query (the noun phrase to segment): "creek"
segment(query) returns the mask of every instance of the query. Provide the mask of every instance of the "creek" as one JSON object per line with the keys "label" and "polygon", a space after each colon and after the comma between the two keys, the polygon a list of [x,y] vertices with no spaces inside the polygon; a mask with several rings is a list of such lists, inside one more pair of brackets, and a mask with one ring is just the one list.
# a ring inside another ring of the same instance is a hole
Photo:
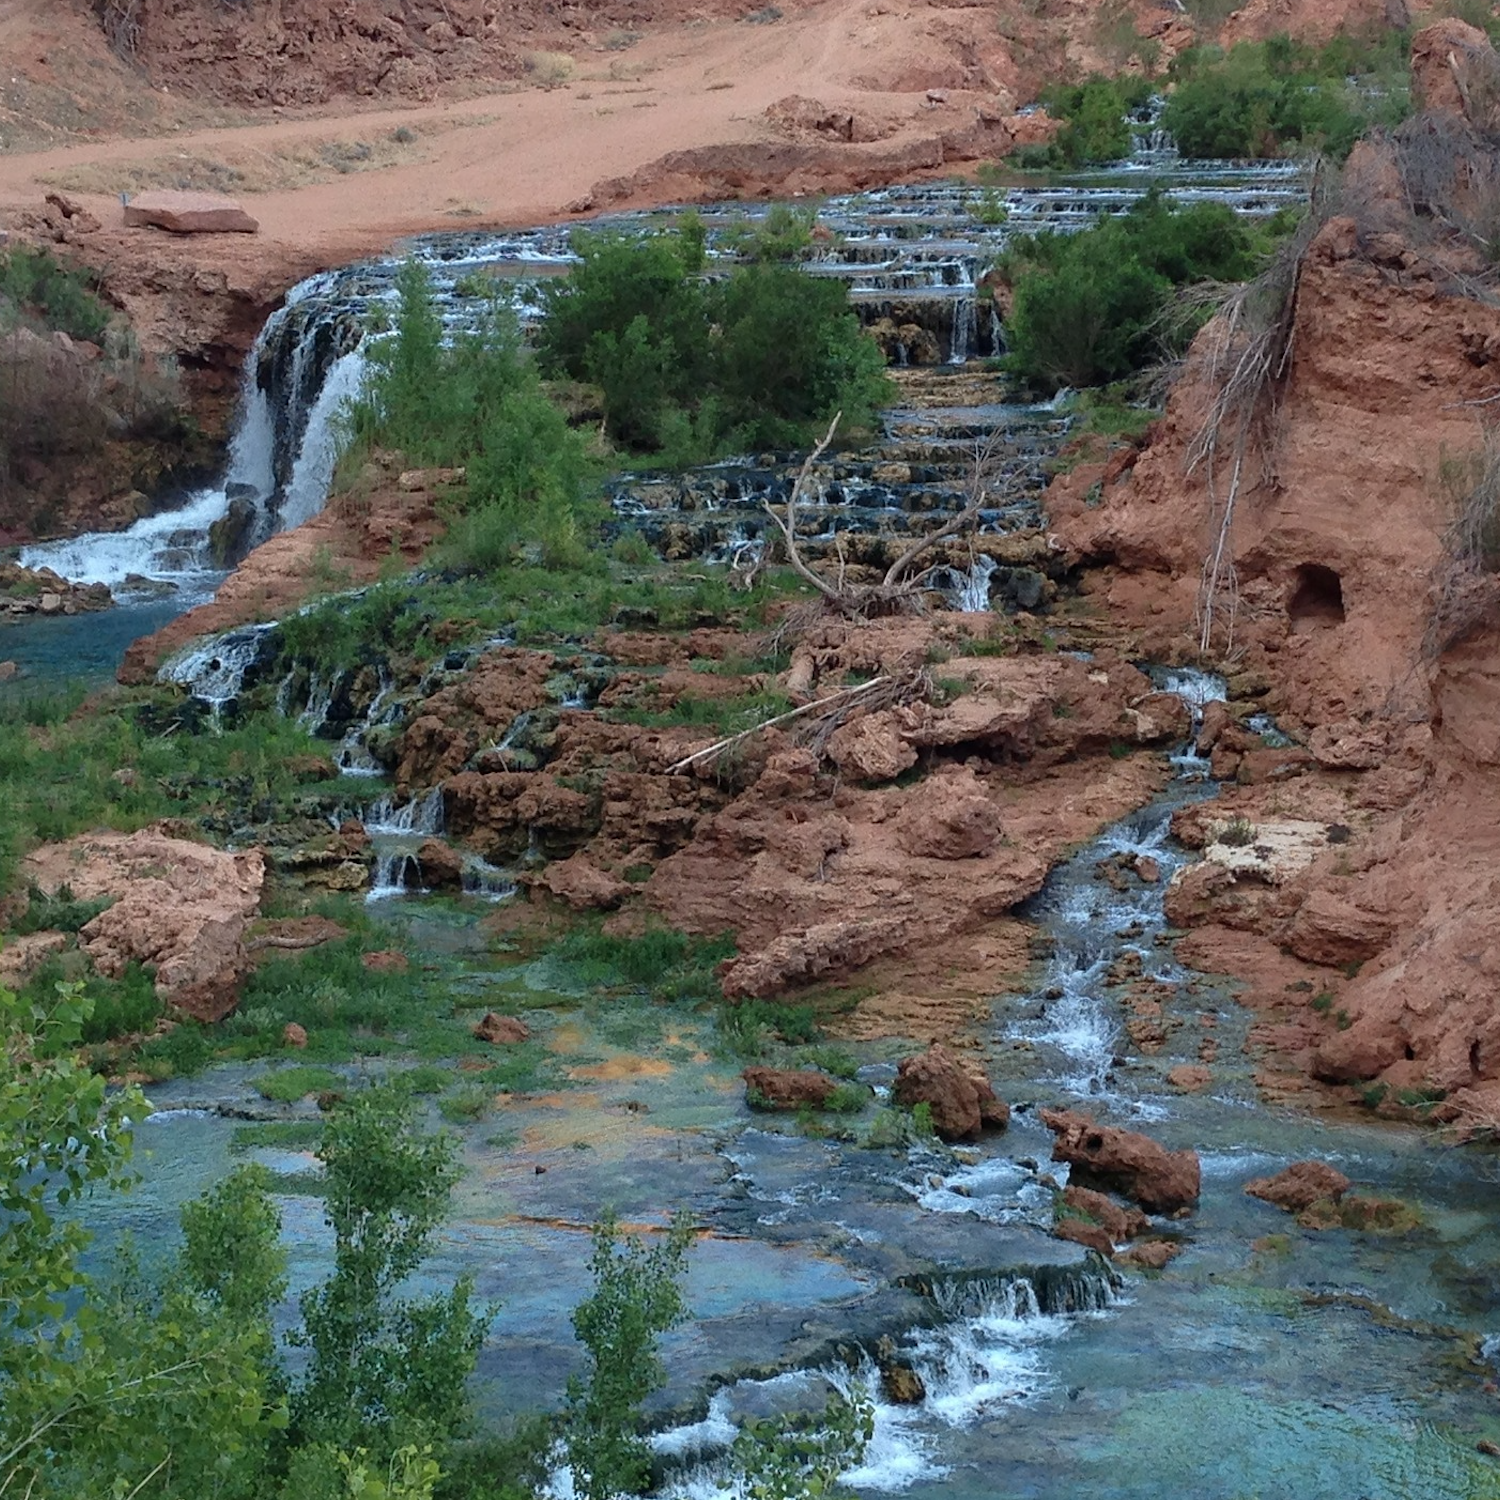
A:
{"label": "creek", "polygon": [[[489,1121],[461,1127],[466,1177],[425,1283],[472,1272],[480,1299],[501,1298],[476,1380],[482,1411],[495,1416],[556,1400],[578,1360],[567,1313],[588,1291],[586,1227],[609,1202],[626,1223],[657,1225],[684,1208],[704,1227],[686,1288],[694,1319],[665,1341],[671,1383],[656,1403],[665,1495],[691,1500],[719,1493],[717,1460],[737,1417],[806,1404],[864,1374],[877,1341],[888,1336],[925,1381],[919,1405],[878,1405],[876,1441],[849,1483],[864,1493],[967,1500],[983,1497],[1387,1500],[1493,1494],[1473,1442],[1500,1433],[1487,1360],[1500,1339],[1500,1239],[1491,1160],[1412,1130],[1262,1104],[1243,1048],[1250,1020],[1229,989],[1178,966],[1161,907],[1164,884],[1190,854],[1170,840],[1172,811],[1215,790],[1187,746],[1165,791],[1058,867],[1025,912],[1048,949],[1021,993],[995,997],[983,1040],[997,1089],[1016,1108],[1011,1130],[969,1150],[804,1136],[747,1113],[733,1068],[710,1060],[707,1021],[676,1015],[664,1041],[643,1045],[654,1018],[590,1007],[564,970],[493,955],[479,926],[484,902],[429,902],[412,889],[414,847],[441,827],[431,803],[394,803],[370,773],[363,737],[391,707],[376,685],[358,714],[335,711],[339,684],[290,684],[283,706],[336,746],[348,807],[362,810],[382,857],[373,899],[404,943],[475,1001],[521,1017],[562,1069],[552,1092],[511,1096]],[[1044,467],[1067,425],[1058,409],[1007,405],[975,363],[998,351],[1004,335],[978,288],[1008,234],[1118,212],[1155,184],[1262,215],[1298,199],[1302,184],[1285,166],[1181,165],[1149,139],[1134,162],[1086,180],[1005,190],[1003,223],[966,187],[927,184],[830,201],[821,218],[839,236],[809,269],[848,280],[854,302],[900,364],[918,340],[940,363],[908,372],[880,445],[824,464],[810,511],[846,535],[894,527],[952,504],[974,434],[1005,431],[1008,486],[985,528],[993,536],[1037,525]],[[224,484],[127,533],[28,548],[22,561],[122,590],[112,615],[15,627],[8,650],[38,675],[104,674],[129,638],[213,591],[226,558],[318,510],[332,477],[339,407],[361,377],[365,316],[392,295],[393,261],[329,272],[300,286],[263,332],[246,370],[244,410]],[[1069,1101],[1203,1154],[1204,1196],[1167,1271],[1123,1277],[1051,1233],[1055,1182],[1037,1106]],[[313,1119],[312,1102],[278,1108],[254,1099],[248,1066],[155,1087],[140,1189],[90,1209],[104,1241],[130,1229],[148,1246],[170,1243],[178,1206],[228,1169],[237,1113]],[[760,537],[761,497],[784,488],[790,463],[751,460],[616,482],[613,507],[666,552],[724,562]],[[1241,1191],[1246,1180],[1312,1155],[1339,1165],[1364,1190],[1409,1201],[1423,1221],[1406,1236],[1307,1230]],[[570,262],[566,230],[451,235],[417,241],[454,327],[472,315],[476,273],[501,273],[526,288]],[[328,1244],[307,1153],[261,1148],[250,1153],[279,1174],[295,1292],[327,1268]],[[163,669],[218,713],[228,709],[262,656],[264,631],[253,626],[193,649]],[[1159,1052],[1138,1054],[1113,976],[1122,964],[1156,982],[1173,1023]],[[987,557],[951,582],[956,607],[984,609],[1033,584]],[[1165,1078],[1217,1041],[1212,1091],[1183,1095]],[[863,1080],[887,1090],[897,1053],[878,1043],[860,1049]],[[1101,863],[1148,854],[1161,880],[1102,880]],[[1223,684],[1180,673],[1161,682],[1199,709]],[[506,872],[471,868],[473,895],[503,900]],[[175,590],[168,600],[130,594],[131,573]],[[230,546],[216,554],[209,527],[229,520]],[[612,221],[626,231],[657,222],[640,214]],[[705,215],[716,234],[732,221],[728,209]]]}

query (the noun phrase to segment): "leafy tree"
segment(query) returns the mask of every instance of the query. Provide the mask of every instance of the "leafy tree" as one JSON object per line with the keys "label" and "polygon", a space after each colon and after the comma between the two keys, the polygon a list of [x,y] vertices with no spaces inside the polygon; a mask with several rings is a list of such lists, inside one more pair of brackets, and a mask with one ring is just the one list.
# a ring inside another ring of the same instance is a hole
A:
{"label": "leafy tree", "polygon": [[838,1476],[860,1462],[874,1434],[874,1407],[866,1392],[860,1390],[851,1398],[834,1391],[821,1413],[788,1413],[778,1418],[748,1419],[733,1444],[732,1457],[747,1500],[821,1500],[848,1492],[838,1490]]}
{"label": "leafy tree", "polygon": [[588,1354],[588,1376],[569,1381],[563,1441],[576,1492],[587,1500],[613,1500],[617,1496],[642,1493],[650,1474],[650,1449],[639,1434],[643,1400],[665,1382],[666,1373],[658,1348],[659,1336],[688,1315],[680,1286],[694,1229],[685,1215],[675,1219],[668,1234],[649,1249],[637,1236],[620,1236],[614,1213],[606,1213],[596,1227],[590,1267],[594,1278],[594,1294],[574,1310],[573,1325]]}
{"label": "leafy tree", "polygon": [[1047,164],[1060,167],[1118,160],[1130,154],[1133,133],[1127,115],[1145,104],[1151,94],[1151,85],[1142,78],[1127,76],[1111,79],[1095,75],[1079,84],[1055,84],[1044,91],[1041,99],[1049,114],[1064,122],[1046,153]]}
{"label": "leafy tree", "polygon": [[1108,218],[1078,234],[1044,233],[1014,244],[1002,267],[1016,289],[1007,329],[1010,369],[1045,389],[1086,386],[1120,378],[1144,367],[1194,331],[1192,327],[1165,328],[1161,318],[1175,287],[1202,280],[1242,280],[1254,270],[1254,241],[1250,229],[1224,205],[1198,204],[1182,209],[1153,193],[1120,218]]}
{"label": "leafy tree", "polygon": [[[58,986],[51,1001],[23,1007],[9,991],[0,990],[0,1203],[7,1231],[0,1239],[0,1489],[42,1500],[71,1500],[80,1495],[177,1497],[210,1500],[252,1495],[269,1433],[285,1419],[266,1381],[269,1296],[278,1287],[276,1263],[263,1232],[252,1231],[207,1290],[188,1267],[160,1293],[142,1293],[138,1266],[124,1253],[110,1284],[94,1284],[79,1263],[90,1236],[76,1220],[59,1215],[91,1188],[129,1185],[130,1119],[147,1108],[137,1092],[106,1096],[103,1080],[73,1059],[93,1002],[74,987]],[[259,1279],[242,1285],[239,1271],[253,1266]]]}
{"label": "leafy tree", "polygon": [[415,1100],[399,1089],[371,1088],[352,1095],[329,1119],[318,1154],[325,1167],[325,1214],[336,1239],[332,1277],[302,1297],[303,1327],[294,1338],[312,1351],[307,1376],[292,1398],[293,1432],[298,1442],[362,1443],[388,1453],[405,1440],[452,1436],[467,1415],[465,1385],[475,1363],[486,1320],[471,1312],[472,1281],[462,1277],[448,1293],[410,1301],[397,1298],[397,1289],[426,1257],[433,1234],[446,1215],[458,1173],[452,1136],[419,1133],[414,1124]]}
{"label": "leafy tree", "polygon": [[608,433],[621,446],[681,466],[736,449],[803,444],[840,409],[851,426],[867,422],[887,392],[881,355],[847,308],[847,291],[836,282],[803,276],[789,264],[810,240],[811,220],[790,209],[745,233],[748,261],[715,281],[703,280],[701,225],[642,240],[622,236],[579,233],[574,242],[581,261],[568,278],[545,287],[546,317],[539,335],[539,357],[548,373],[589,382],[601,391]]}

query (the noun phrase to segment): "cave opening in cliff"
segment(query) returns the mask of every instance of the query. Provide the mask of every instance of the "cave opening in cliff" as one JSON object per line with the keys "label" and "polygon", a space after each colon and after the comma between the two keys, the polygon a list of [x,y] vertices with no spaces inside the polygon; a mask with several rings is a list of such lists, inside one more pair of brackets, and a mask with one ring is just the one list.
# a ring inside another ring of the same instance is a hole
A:
{"label": "cave opening in cliff", "polygon": [[1322,564],[1306,563],[1297,568],[1288,610],[1293,629],[1309,629],[1324,625],[1341,625],[1346,618],[1341,580],[1336,571]]}

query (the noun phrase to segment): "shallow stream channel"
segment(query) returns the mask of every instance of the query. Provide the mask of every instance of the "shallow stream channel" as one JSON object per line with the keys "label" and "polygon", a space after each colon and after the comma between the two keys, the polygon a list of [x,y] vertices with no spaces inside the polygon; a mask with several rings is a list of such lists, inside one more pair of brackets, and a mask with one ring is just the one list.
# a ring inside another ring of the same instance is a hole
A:
{"label": "shallow stream channel", "polygon": [[[1215,792],[1206,765],[1183,746],[1156,798],[1062,863],[1021,914],[1035,925],[1035,964],[1018,992],[993,997],[979,1055],[1014,1113],[1008,1132],[958,1150],[875,1128],[902,1046],[849,1044],[874,1100],[846,1129],[814,1131],[746,1109],[737,1063],[716,1055],[710,1019],[593,1003],[565,964],[496,952],[489,917],[513,890],[501,869],[466,868],[464,897],[429,898],[413,888],[403,862],[434,826],[432,808],[392,801],[362,751],[361,727],[332,720],[315,684],[302,684],[283,707],[338,746],[348,799],[382,847],[372,907],[407,953],[456,993],[525,1022],[545,1065],[482,1120],[459,1125],[465,1170],[455,1213],[422,1277],[435,1286],[472,1273],[480,1302],[499,1302],[476,1376],[480,1408],[490,1419],[554,1404],[580,1361],[568,1314],[590,1289],[588,1227],[609,1204],[626,1226],[652,1230],[685,1209],[700,1227],[686,1286],[693,1318],[665,1339],[670,1384],[653,1403],[663,1496],[724,1495],[720,1464],[738,1418],[823,1404],[827,1390],[865,1384],[878,1402],[875,1437],[849,1488],[947,1500],[1157,1500],[1419,1500],[1500,1495],[1500,1469],[1476,1445],[1500,1437],[1500,1231],[1496,1158],[1408,1128],[1264,1104],[1243,1048],[1250,1021],[1229,988],[1179,967],[1162,911],[1164,886],[1190,854],[1169,837],[1173,810]],[[975,434],[1005,430],[1009,483],[984,528],[991,536],[1037,525],[1044,464],[1067,428],[1059,408],[1011,405],[983,361],[1002,349],[1003,332],[978,287],[1007,234],[1118,212],[1153,185],[1265,215],[1297,199],[1302,185],[1283,167],[1183,166],[1150,149],[1123,169],[1075,184],[1005,190],[1003,223],[964,186],[924,185],[829,202],[822,218],[840,237],[812,271],[846,278],[863,317],[940,358],[908,373],[879,445],[826,464],[813,506],[833,533],[896,528],[952,501]],[[118,588],[121,607],[80,624],[13,627],[3,649],[36,676],[107,675],[127,640],[214,591],[206,529],[235,506],[247,544],[313,514],[326,498],[336,451],[336,414],[363,371],[360,319],[391,292],[394,261],[320,275],[296,290],[262,335],[246,375],[244,412],[223,486],[126,533],[28,548],[22,561]],[[145,1248],[172,1241],[178,1208],[248,1156],[279,1174],[294,1294],[325,1272],[330,1251],[311,1150],[244,1136],[246,1120],[317,1121],[314,1100],[279,1106],[255,1094],[263,1064],[237,1064],[151,1088],[155,1113],[139,1127],[141,1186],[89,1210],[105,1244],[129,1230]],[[1064,1103],[1201,1154],[1204,1192],[1195,1214],[1157,1226],[1184,1247],[1163,1271],[1121,1271],[1052,1233],[1056,1194],[1067,1178],[1037,1111]],[[791,457],[618,482],[614,510],[667,553],[723,566],[760,537],[761,497],[786,485]],[[1400,1199],[1415,1212],[1403,1234],[1311,1229],[1243,1193],[1244,1182],[1310,1156],[1335,1164],[1371,1195]],[[452,235],[420,242],[455,325],[465,318],[466,284],[480,270],[527,281],[569,264],[565,231]],[[231,703],[256,656],[256,626],[163,668],[216,711]],[[1118,990],[1120,973],[1155,981],[1173,1021],[1159,1051],[1139,1055]],[[985,559],[951,581],[954,607],[982,610],[1037,582]],[[1211,1091],[1187,1095],[1167,1085],[1168,1070],[1200,1061],[1209,1042],[1216,1056]],[[1224,687],[1203,674],[1156,674],[1197,712]],[[892,1404],[876,1364],[897,1361],[920,1375],[920,1400]],[[1111,877],[1145,855],[1160,878]],[[400,1062],[337,1066],[353,1082]]]}

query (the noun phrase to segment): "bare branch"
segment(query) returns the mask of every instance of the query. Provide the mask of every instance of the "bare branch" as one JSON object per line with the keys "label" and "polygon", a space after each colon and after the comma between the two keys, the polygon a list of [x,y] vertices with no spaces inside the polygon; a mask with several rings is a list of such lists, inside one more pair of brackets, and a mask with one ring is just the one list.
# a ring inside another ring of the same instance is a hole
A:
{"label": "bare branch", "polygon": [[808,455],[794,483],[787,502],[785,519],[774,509],[769,500],[764,502],[764,508],[779,529],[787,549],[789,561],[797,574],[835,604],[842,604],[841,592],[837,587],[829,583],[810,568],[801,555],[796,536],[796,516],[798,503],[815,464],[831,444],[842,416],[842,411],[836,413],[824,437]]}

